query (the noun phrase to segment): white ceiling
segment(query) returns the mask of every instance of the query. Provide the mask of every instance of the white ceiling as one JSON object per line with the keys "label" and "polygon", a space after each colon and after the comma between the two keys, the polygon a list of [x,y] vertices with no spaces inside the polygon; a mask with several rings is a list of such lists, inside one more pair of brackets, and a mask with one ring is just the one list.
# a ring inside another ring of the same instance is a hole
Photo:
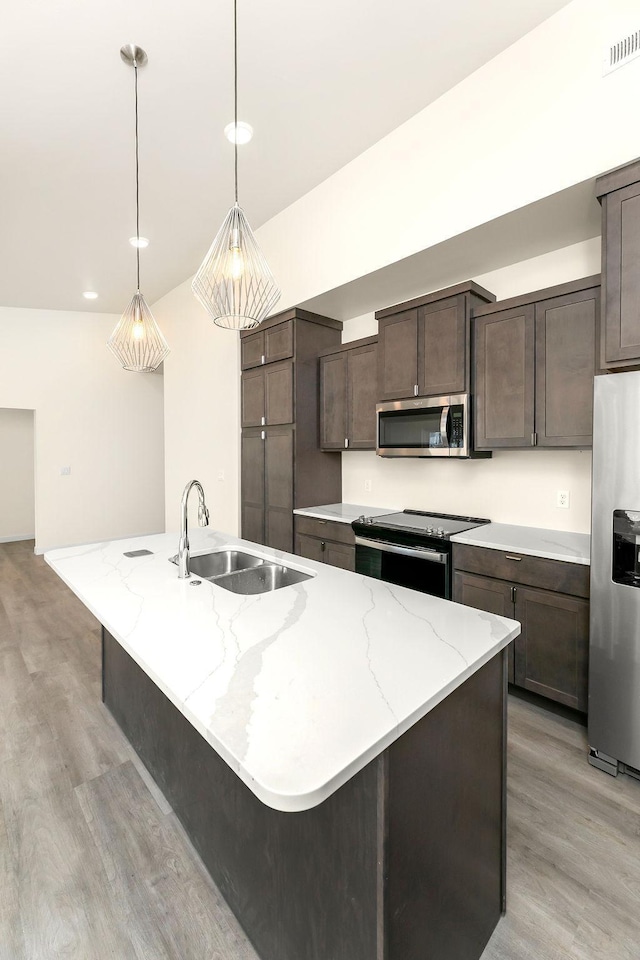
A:
{"label": "white ceiling", "polygon": [[[133,41],[146,49],[150,62],[140,73],[141,231],[152,243],[142,254],[142,290],[150,303],[190,276],[197,268],[232,200],[233,149],[222,133],[232,116],[232,0],[3,0],[0,53],[0,305],[121,312],[135,290],[135,252],[127,241],[135,232],[133,168],[133,74],[119,57],[120,45]],[[255,126],[254,140],[240,150],[240,201],[255,229],[563,6],[569,0],[395,0],[238,0],[240,117]],[[84,290],[97,289],[101,297],[91,305],[81,297]]]}

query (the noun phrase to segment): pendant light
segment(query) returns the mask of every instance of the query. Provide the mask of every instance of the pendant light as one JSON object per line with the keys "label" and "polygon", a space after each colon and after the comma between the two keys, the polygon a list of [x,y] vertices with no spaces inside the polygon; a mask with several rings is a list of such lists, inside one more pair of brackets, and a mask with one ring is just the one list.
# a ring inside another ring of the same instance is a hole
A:
{"label": "pendant light", "polygon": [[[226,329],[244,330],[257,326],[271,311],[280,297],[280,292],[243,211],[238,202],[238,136],[234,143],[234,166],[235,200],[192,282],[193,293],[211,316],[215,324]],[[234,126],[237,131],[238,124],[237,11],[237,0],[234,0]]]}
{"label": "pendant light", "polygon": [[[125,370],[137,372],[152,372],[159,366],[169,353],[169,348],[140,290],[140,247],[144,244],[136,243],[137,289],[110,338],[107,344]],[[135,111],[135,169],[136,191],[136,240],[140,241],[139,216],[139,149],[138,126],[138,68],[145,65],[148,59],[146,52],[141,48],[132,44],[127,44],[120,49],[121,58],[134,69]]]}

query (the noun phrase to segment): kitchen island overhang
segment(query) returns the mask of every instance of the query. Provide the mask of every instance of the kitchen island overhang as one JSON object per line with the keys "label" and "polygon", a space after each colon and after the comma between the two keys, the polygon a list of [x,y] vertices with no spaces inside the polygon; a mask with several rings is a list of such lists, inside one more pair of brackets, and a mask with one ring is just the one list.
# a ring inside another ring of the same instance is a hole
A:
{"label": "kitchen island overhang", "polygon": [[[52,552],[46,559],[104,625],[104,686],[106,702],[173,805],[212,874],[264,960],[407,960],[411,957],[478,957],[500,914],[504,896],[504,649],[520,629],[514,622],[217,534],[197,531],[192,540],[193,554],[235,543],[316,573],[302,584],[256,597],[240,597],[204,582],[198,589],[178,580],[167,559],[175,550],[174,537],[166,535]],[[122,554],[143,547],[153,555],[131,559]]]}

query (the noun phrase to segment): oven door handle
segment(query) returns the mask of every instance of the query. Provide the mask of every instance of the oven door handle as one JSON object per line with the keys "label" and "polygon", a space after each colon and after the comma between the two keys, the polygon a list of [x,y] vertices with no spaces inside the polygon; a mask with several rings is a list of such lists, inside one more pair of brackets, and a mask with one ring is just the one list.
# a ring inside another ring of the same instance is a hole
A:
{"label": "oven door handle", "polygon": [[410,557],[436,563],[445,564],[448,562],[448,554],[429,548],[413,547],[409,547],[372,540],[356,536],[355,539],[356,546],[361,546],[393,554]]}

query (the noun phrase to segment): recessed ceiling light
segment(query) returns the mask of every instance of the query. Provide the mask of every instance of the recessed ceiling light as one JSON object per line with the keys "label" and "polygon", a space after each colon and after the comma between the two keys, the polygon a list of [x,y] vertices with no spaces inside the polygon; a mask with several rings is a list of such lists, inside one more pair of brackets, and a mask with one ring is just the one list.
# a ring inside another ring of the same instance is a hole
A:
{"label": "recessed ceiling light", "polygon": [[94,300],[98,298],[98,293],[93,291],[86,291],[83,293],[83,297],[88,300]]}
{"label": "recessed ceiling light", "polygon": [[224,130],[225,135],[231,143],[236,143],[240,145],[248,143],[252,139],[253,133],[253,129],[251,125],[242,121],[238,121],[237,125],[232,122],[227,125]]}
{"label": "recessed ceiling light", "polygon": [[144,248],[148,247],[149,243],[149,240],[143,237],[138,237],[134,236],[129,239],[129,242],[133,247]]}

